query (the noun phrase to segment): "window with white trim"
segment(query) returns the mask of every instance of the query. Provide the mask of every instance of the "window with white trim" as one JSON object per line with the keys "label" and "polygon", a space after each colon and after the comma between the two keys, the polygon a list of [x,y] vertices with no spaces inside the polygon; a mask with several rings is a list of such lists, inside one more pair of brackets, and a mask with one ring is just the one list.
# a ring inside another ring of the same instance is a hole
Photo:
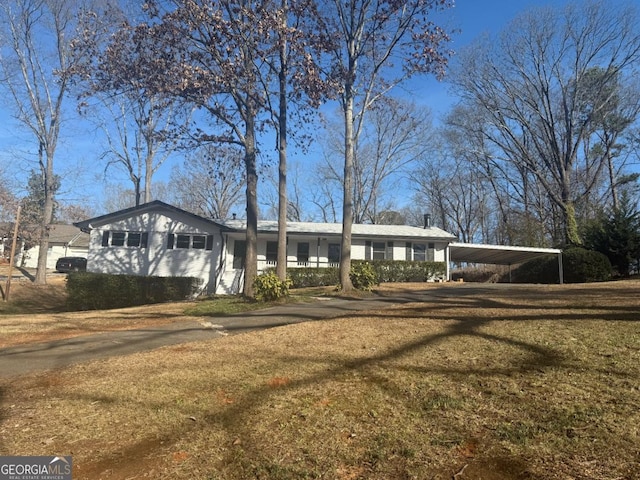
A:
{"label": "window with white trim", "polygon": [[382,241],[365,241],[365,260],[393,260],[394,243],[391,241],[386,242]]}
{"label": "window with white trim", "polygon": [[426,260],[432,262],[435,260],[435,244],[433,243],[428,243],[427,253],[427,257]]}
{"label": "window with white trim", "polygon": [[416,261],[426,261],[427,257],[427,245],[425,244],[413,244],[413,260]]}
{"label": "window with white trim", "polygon": [[406,261],[434,261],[435,257],[435,243],[417,243],[407,242],[406,247]]}
{"label": "window with white trim", "polygon": [[102,237],[102,247],[120,247],[143,248],[147,248],[148,240],[148,232],[112,231],[108,230],[103,232]]}
{"label": "window with white trim", "polygon": [[177,234],[169,233],[167,239],[167,249],[188,249],[209,250],[213,250],[213,235],[193,234]]}

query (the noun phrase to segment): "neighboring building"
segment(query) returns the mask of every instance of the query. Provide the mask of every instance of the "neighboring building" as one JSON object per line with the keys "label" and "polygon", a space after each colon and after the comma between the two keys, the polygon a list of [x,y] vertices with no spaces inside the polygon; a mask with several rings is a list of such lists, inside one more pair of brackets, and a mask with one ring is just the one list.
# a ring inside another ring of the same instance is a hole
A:
{"label": "neighboring building", "polygon": [[[191,276],[203,279],[203,292],[225,294],[241,292],[244,272],[243,266],[245,251],[245,222],[240,220],[210,220],[159,201],[149,203],[75,223],[77,227],[90,234],[87,271],[104,273],[163,276]],[[446,262],[448,271],[448,244],[455,240],[454,236],[434,226],[416,227],[392,225],[371,225],[353,224],[351,259],[386,259]],[[340,256],[341,224],[289,222],[287,228],[287,264],[288,268],[338,266]],[[258,224],[258,271],[275,266],[277,254],[277,222],[261,220]]]}
{"label": "neighboring building", "polygon": [[[47,269],[55,269],[56,262],[60,257],[72,256],[87,257],[89,248],[89,235],[74,225],[60,224],[51,224],[49,232],[49,244],[47,258]],[[37,264],[39,251],[39,244],[25,250],[23,241],[19,240],[15,261],[15,265],[26,268],[37,268]],[[8,235],[4,235],[0,247],[0,251],[3,256],[7,257],[11,248],[12,238]]]}

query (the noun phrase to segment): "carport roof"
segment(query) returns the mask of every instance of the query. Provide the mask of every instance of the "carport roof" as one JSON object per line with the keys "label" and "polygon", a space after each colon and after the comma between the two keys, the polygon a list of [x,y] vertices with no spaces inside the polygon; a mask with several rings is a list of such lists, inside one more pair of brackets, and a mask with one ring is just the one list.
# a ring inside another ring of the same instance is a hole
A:
{"label": "carport roof", "polygon": [[457,263],[465,262],[468,263],[491,264],[513,265],[525,262],[546,255],[558,255],[562,253],[561,249],[492,245],[456,243],[449,244],[450,252],[450,260]]}

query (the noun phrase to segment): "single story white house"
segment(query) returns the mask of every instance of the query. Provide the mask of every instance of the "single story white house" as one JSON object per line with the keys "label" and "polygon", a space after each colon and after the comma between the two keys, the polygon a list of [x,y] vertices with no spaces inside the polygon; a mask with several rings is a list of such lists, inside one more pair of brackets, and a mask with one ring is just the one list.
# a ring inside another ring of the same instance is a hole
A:
{"label": "single story white house", "polygon": [[[77,227],[90,234],[87,268],[89,272],[154,276],[188,276],[202,278],[202,293],[233,294],[241,291],[244,269],[246,223],[241,220],[213,220],[201,217],[160,201],[152,202],[75,223]],[[442,229],[428,225],[423,228],[398,225],[373,225],[353,224],[351,259],[385,259],[446,262],[448,275],[448,246],[456,238]],[[339,262],[342,225],[333,223],[289,222],[287,226],[287,268],[337,266]],[[277,221],[259,221],[258,226],[258,271],[275,266],[277,254]]]}

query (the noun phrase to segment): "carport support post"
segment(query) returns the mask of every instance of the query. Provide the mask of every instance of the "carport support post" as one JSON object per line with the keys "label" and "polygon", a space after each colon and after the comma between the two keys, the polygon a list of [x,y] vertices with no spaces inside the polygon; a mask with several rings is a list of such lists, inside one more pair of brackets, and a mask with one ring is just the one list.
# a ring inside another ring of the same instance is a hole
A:
{"label": "carport support post", "polygon": [[563,261],[562,254],[561,250],[559,254],[558,254],[559,274],[559,283],[562,285],[564,283],[563,272]]}

